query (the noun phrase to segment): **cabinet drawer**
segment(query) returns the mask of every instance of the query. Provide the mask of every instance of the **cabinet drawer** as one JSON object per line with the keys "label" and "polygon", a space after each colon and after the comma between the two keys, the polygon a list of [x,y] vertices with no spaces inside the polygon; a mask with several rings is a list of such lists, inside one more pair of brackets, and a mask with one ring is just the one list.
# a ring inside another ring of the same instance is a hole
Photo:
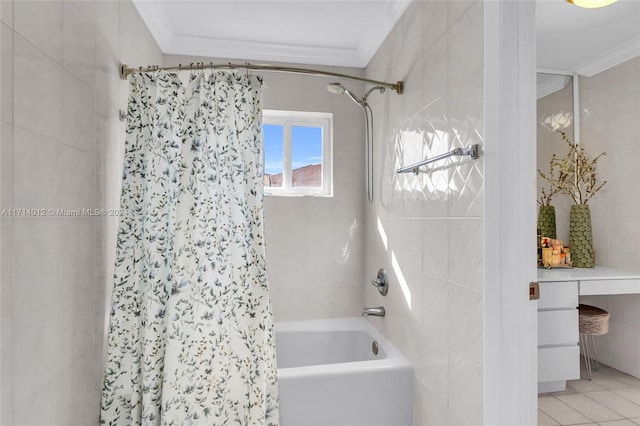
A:
{"label": "cabinet drawer", "polygon": [[579,379],[580,375],[580,358],[579,345],[573,346],[554,347],[542,348],[538,348],[538,382],[549,382]]}
{"label": "cabinet drawer", "polygon": [[606,295],[629,294],[636,294],[640,293],[640,279],[610,279],[608,280],[586,280],[580,281],[580,295]]}
{"label": "cabinet drawer", "polygon": [[579,337],[578,328],[578,311],[576,308],[567,310],[558,310],[542,311],[538,312],[538,346],[553,345],[573,345],[578,344]]}
{"label": "cabinet drawer", "polygon": [[538,302],[538,309],[570,308],[574,308],[578,306],[578,281],[568,281],[566,282],[544,282],[540,283],[540,298]]}

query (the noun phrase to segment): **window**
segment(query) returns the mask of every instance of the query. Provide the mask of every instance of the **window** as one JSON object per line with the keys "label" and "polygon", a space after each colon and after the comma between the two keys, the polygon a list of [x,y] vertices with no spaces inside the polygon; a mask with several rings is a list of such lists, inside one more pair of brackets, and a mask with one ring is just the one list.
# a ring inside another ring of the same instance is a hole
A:
{"label": "window", "polygon": [[265,164],[264,184],[266,195],[301,195],[332,196],[332,175],[331,166],[332,114],[328,113],[263,110],[263,129]]}

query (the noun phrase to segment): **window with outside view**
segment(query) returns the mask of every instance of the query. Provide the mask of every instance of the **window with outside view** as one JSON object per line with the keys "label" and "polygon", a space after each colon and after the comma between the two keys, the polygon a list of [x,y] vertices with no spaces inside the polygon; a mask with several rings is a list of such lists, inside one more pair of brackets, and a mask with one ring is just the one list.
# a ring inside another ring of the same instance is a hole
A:
{"label": "window with outside view", "polygon": [[264,182],[265,186],[265,194],[276,195],[315,195],[326,196],[332,194],[331,179],[331,150],[332,114],[323,113],[264,110],[263,115],[263,127],[265,166]]}

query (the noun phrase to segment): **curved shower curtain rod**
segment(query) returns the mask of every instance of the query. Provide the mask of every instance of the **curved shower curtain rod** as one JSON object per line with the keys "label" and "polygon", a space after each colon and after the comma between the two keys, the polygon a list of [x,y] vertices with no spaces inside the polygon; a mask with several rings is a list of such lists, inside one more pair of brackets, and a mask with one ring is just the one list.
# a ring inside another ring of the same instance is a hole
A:
{"label": "curved shower curtain rod", "polygon": [[169,66],[165,67],[155,66],[151,66],[135,68],[131,68],[124,64],[120,64],[119,69],[120,78],[126,80],[129,74],[144,72],[151,72],[161,70],[178,70],[219,69],[236,69],[257,70],[319,76],[328,76],[378,85],[393,90],[399,95],[403,94],[403,81],[399,81],[395,83],[389,83],[346,74],[336,73],[327,71],[312,69],[279,66],[268,64],[252,64],[248,62],[241,64],[233,63],[229,62],[224,64],[204,63],[191,63],[188,65]]}

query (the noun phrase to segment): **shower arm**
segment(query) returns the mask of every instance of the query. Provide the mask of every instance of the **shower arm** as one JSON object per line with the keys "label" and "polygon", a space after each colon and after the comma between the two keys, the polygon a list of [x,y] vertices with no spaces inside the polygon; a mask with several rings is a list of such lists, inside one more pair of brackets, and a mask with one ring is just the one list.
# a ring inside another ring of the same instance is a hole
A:
{"label": "shower arm", "polygon": [[377,90],[379,90],[381,94],[384,93],[386,88],[381,86],[374,86],[366,92],[364,96],[362,98],[362,103],[363,103],[368,106],[367,101],[368,96],[374,91]]}
{"label": "shower arm", "polygon": [[365,132],[366,144],[365,149],[366,163],[365,165],[366,169],[367,191],[368,200],[370,204],[373,202],[373,130],[373,114],[371,108],[365,101],[363,109],[365,110]]}
{"label": "shower arm", "polygon": [[161,70],[173,70],[177,71],[188,70],[219,69],[235,69],[258,70],[272,72],[279,72],[295,74],[302,74],[316,76],[320,76],[335,77],[348,80],[363,82],[368,84],[372,84],[393,90],[399,95],[403,94],[404,85],[403,81],[392,83],[374,80],[362,77],[328,71],[313,69],[290,67],[281,66],[269,64],[254,64],[247,62],[241,64],[235,63],[217,64],[211,63],[191,63],[187,65],[168,66],[164,67],[156,66],[150,66],[133,68],[121,63],[119,67],[119,74],[121,79],[126,80],[130,74],[150,72],[155,72]]}

